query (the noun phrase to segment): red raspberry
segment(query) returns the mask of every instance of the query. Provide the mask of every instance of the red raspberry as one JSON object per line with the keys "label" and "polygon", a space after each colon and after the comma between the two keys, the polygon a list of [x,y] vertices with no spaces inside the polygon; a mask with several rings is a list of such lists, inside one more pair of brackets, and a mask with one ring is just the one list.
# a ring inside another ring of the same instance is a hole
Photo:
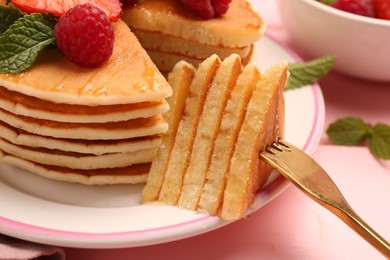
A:
{"label": "red raspberry", "polygon": [[210,19],[216,16],[221,16],[226,13],[229,7],[231,0],[179,0],[180,2],[190,10],[197,16],[203,19]]}
{"label": "red raspberry", "polygon": [[211,4],[210,0],[179,0],[182,4],[190,10],[197,16],[203,19],[210,19],[215,16],[215,12]]}
{"label": "red raspberry", "polygon": [[381,19],[390,20],[390,0],[373,0],[376,13],[376,17]]}
{"label": "red raspberry", "polygon": [[81,66],[92,67],[97,67],[103,64],[112,54],[114,42],[114,33],[110,21],[104,11],[90,4],[82,4],[70,9],[63,15],[60,18],[54,29],[56,39],[56,43],[58,47],[67,57],[70,61]]}
{"label": "red raspberry", "polygon": [[227,12],[230,4],[232,0],[213,0],[211,1],[217,15],[221,16]]}
{"label": "red raspberry", "polygon": [[370,17],[374,17],[374,14],[372,0],[336,0],[336,1],[332,6],[336,8],[347,12]]}

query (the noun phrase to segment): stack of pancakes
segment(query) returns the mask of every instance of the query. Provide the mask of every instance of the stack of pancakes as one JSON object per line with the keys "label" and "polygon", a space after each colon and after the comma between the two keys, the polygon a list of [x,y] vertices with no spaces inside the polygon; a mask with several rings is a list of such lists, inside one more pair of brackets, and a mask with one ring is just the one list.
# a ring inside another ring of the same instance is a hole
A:
{"label": "stack of pancakes", "polygon": [[[258,154],[266,145],[275,141],[283,135],[284,123],[284,103],[283,92],[288,76],[287,62],[280,62],[271,67],[262,76],[256,65],[252,63],[244,67],[238,54],[234,54],[222,61],[215,54],[202,62],[196,70],[189,64],[183,61],[177,64],[168,76],[168,80],[176,94],[172,96],[178,106],[173,109],[167,119],[170,123],[170,132],[163,137],[164,149],[160,149],[153,161],[151,170],[142,197],[144,203],[157,202],[193,210],[205,211],[229,220],[241,218],[252,202],[255,195],[264,184],[273,168],[258,158]],[[184,101],[178,97],[187,97]]]}
{"label": "stack of pancakes", "polygon": [[172,91],[169,85],[153,63],[134,35],[123,21],[119,20],[113,24],[115,35],[115,44],[112,57],[102,67],[94,69],[80,67],[71,63],[55,48],[45,50],[36,62],[25,72],[17,74],[0,74],[0,160],[46,177],[59,180],[91,184],[136,183],[145,181],[150,167],[150,163],[161,144],[161,135],[167,131],[168,127],[162,114],[170,109],[165,99]]}
{"label": "stack of pancakes", "polygon": [[128,24],[159,69],[164,73],[170,72],[175,64],[180,60],[184,60],[196,66],[214,53],[223,59],[234,53],[239,55],[244,66],[250,61],[253,55],[253,43],[257,41],[264,33],[265,25],[259,14],[254,11],[249,3],[245,0],[233,0],[227,13],[221,17],[214,18],[209,20],[203,20],[195,16],[189,11],[178,0],[144,0],[131,7],[124,9],[122,19]]}

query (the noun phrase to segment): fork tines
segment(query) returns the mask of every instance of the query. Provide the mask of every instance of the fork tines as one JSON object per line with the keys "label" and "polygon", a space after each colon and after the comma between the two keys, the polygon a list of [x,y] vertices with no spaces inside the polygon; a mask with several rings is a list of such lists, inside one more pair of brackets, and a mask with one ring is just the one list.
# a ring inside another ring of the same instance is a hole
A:
{"label": "fork tines", "polygon": [[[278,140],[276,141],[270,145],[266,146],[267,147],[263,150],[273,155],[276,155],[278,151],[279,152],[291,152],[291,146],[287,144],[287,143],[280,140]],[[261,151],[260,152],[261,154]]]}

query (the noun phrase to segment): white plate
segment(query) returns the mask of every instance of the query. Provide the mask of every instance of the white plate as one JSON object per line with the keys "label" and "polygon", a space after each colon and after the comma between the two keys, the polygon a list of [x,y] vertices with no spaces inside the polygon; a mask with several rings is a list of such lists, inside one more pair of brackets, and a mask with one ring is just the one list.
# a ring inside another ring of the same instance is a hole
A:
{"label": "white plate", "polygon": [[[45,179],[4,164],[0,164],[0,233],[31,241],[62,246],[89,248],[109,248],[132,247],[154,244],[176,240],[210,231],[230,223],[211,216],[204,215],[174,207],[162,206],[140,205],[140,191],[143,185],[122,185],[95,187],[59,182]],[[311,154],[319,142],[322,131],[324,119],[324,105],[322,93],[318,85],[313,85],[300,89],[286,92],[286,140],[296,145]],[[257,59],[262,70],[267,67],[282,59],[293,61],[300,60],[295,54],[268,37],[264,37],[259,43]],[[288,181],[275,173],[261,192],[257,195],[250,212],[257,210],[277,196],[288,186]]]}

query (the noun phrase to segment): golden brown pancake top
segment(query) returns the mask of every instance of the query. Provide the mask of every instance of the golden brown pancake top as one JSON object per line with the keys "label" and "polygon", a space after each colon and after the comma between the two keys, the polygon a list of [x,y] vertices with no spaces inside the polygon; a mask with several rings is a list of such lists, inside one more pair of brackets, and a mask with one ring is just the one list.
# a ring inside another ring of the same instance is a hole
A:
{"label": "golden brown pancake top", "polygon": [[134,35],[123,21],[119,20],[113,24],[115,36],[115,43],[113,53],[109,60],[99,68],[84,68],[70,62],[57,48],[49,47],[43,51],[33,65],[24,72],[17,74],[0,74],[0,84],[8,89],[49,101],[53,102],[83,105],[109,105],[141,102],[159,100],[170,95],[172,90],[168,84],[139,43]]}

